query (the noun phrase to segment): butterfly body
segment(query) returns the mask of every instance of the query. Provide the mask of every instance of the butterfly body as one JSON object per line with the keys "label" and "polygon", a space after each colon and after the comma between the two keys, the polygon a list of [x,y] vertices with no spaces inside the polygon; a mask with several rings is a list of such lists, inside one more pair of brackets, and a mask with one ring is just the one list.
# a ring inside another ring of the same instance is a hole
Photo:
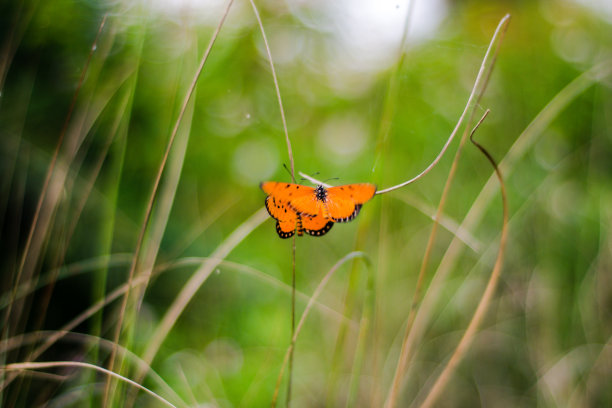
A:
{"label": "butterfly body", "polygon": [[376,186],[368,183],[352,184],[327,188],[322,185],[312,187],[289,183],[275,182],[265,182],[260,185],[263,191],[268,195],[265,202],[267,210],[272,217],[277,220],[277,233],[282,238],[290,238],[296,231],[299,237],[305,232],[310,235],[319,236],[326,234],[336,222],[348,222],[356,217],[364,203],[373,197],[376,191]]}

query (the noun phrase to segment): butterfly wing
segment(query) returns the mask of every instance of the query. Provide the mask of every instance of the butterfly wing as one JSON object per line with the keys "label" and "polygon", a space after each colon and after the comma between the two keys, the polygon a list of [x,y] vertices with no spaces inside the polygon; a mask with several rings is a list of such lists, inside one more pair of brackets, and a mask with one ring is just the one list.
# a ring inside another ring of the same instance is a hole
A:
{"label": "butterfly wing", "polygon": [[373,197],[376,191],[376,186],[369,183],[362,183],[358,184],[352,184],[334,187],[327,189],[327,195],[325,204],[330,217],[334,222],[348,222],[355,218],[359,212],[362,205]]}
{"label": "butterfly wing", "polygon": [[264,192],[268,194],[265,201],[266,208],[271,217],[277,220],[276,231],[281,238],[288,238],[294,235],[296,229],[299,236],[303,234],[303,229],[300,217],[289,205],[289,198],[303,196],[309,194],[308,189],[314,190],[313,188],[290,183],[274,182],[264,182],[259,185]]}
{"label": "butterfly wing", "polygon": [[308,196],[314,194],[314,188],[297,184],[269,181],[260,184],[260,186],[265,193],[276,198],[278,200],[289,202],[298,198]]}
{"label": "butterfly wing", "polygon": [[279,237],[284,239],[292,237],[294,235],[296,228],[296,224],[295,219],[293,222],[289,221],[283,221],[277,220],[276,225],[276,230]]}
{"label": "butterfly wing", "polygon": [[302,220],[303,231],[310,235],[315,236],[321,236],[326,234],[333,226],[334,222],[326,219],[319,215],[320,216],[304,216],[300,219]]}
{"label": "butterfly wing", "polygon": [[295,220],[297,216],[294,210],[290,208],[287,202],[276,198],[276,197],[271,195],[266,198],[265,202],[266,208],[271,217],[277,220],[282,221],[293,221],[295,225]]}
{"label": "butterfly wing", "polygon": [[304,216],[309,216],[313,217],[325,214],[326,213],[323,202],[317,199],[314,188],[311,193],[306,195],[301,195],[289,201],[289,206],[298,214]]}
{"label": "butterfly wing", "polygon": [[273,182],[265,182],[261,184],[262,190],[277,200],[280,200],[288,203],[291,208],[299,215],[309,215],[313,216],[318,214],[321,209],[321,205],[316,198],[315,189],[312,187],[289,183]]}
{"label": "butterfly wing", "polygon": [[260,187],[268,196],[265,202],[267,210],[272,217],[277,220],[276,227],[278,235],[282,238],[288,238],[294,235],[296,231],[301,236],[304,232],[313,236],[321,236],[327,233],[333,226],[334,222],[346,222],[355,218],[363,204],[372,198],[376,191],[376,186],[368,183],[355,184],[333,187],[325,189],[321,186],[316,188],[295,184],[269,181],[261,183]]}

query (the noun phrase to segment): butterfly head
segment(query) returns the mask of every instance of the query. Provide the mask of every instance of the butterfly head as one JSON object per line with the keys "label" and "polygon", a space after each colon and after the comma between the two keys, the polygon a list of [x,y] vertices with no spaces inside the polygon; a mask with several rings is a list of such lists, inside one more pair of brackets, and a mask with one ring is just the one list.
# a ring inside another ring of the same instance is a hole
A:
{"label": "butterfly head", "polygon": [[327,195],[327,191],[323,185],[318,185],[315,190],[315,192],[317,200],[324,202],[326,201]]}

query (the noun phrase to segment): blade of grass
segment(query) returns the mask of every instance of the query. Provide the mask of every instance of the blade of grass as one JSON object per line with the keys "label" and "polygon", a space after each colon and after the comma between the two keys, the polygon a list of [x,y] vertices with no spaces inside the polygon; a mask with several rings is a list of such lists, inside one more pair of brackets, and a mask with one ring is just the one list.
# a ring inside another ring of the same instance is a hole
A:
{"label": "blade of grass", "polygon": [[[82,333],[66,331],[37,331],[16,336],[0,343],[0,352],[5,352],[9,350],[21,347],[27,344],[33,344],[49,338],[58,338],[68,343],[76,343],[82,345],[94,345],[106,350],[110,351],[113,346],[112,342],[98,336]],[[187,405],[168,383],[155,371],[148,367],[150,377],[158,387],[162,388],[167,394],[172,396],[173,400],[179,405],[185,406]],[[131,363],[141,367],[146,365],[136,354],[125,348],[119,346],[119,352],[127,358]]]}
{"label": "blade of grass", "polygon": [[145,392],[160,402],[170,407],[176,408],[176,406],[157,394],[145,387],[130,379],[104,368],[89,363],[69,361],[55,361],[51,362],[31,362],[15,363],[2,366],[0,370],[9,372],[12,371],[23,372],[29,370],[34,370],[63,367],[75,367],[92,369],[122,381],[132,386]]}
{"label": "blade of grass", "polygon": [[[189,302],[190,302],[197,291],[208,278],[213,271],[226,256],[252,232],[257,227],[265,221],[268,217],[266,208],[261,208],[248,219],[234,230],[215,250],[208,259],[206,259],[183,287],[155,330],[151,338],[143,355],[143,359],[149,366],[154,359],[161,345]],[[145,373],[140,372],[135,377],[138,381]]]}
{"label": "blade of grass", "polygon": [[[144,217],[137,241],[133,261],[130,268],[128,278],[128,291],[123,298],[119,313],[119,318],[113,338],[115,343],[119,343],[119,339],[129,300],[131,284],[135,277],[145,235],[152,212],[154,203],[157,197],[157,193],[166,164],[184,115],[194,92],[198,80],[202,72],[211,50],[217,38],[231,7],[233,0],[229,0],[226,8],[220,19],[218,24],[204,53],[183,101],[176,121],[168,142],[154,182],[147,206],[145,210]],[[108,378],[105,388],[105,400],[110,395],[111,381],[111,377]],[[110,371],[115,363],[115,353],[111,353],[109,361],[109,369]],[[146,290],[146,286],[142,290]]]}
{"label": "blade of grass", "polygon": [[346,262],[357,257],[366,257],[365,253],[358,251],[353,251],[346,255],[334,264],[317,286],[306,307],[295,330],[291,343],[286,352],[281,366],[271,404],[272,408],[276,407],[279,390],[283,376],[284,370],[287,365],[296,343],[297,339],[305,321],[312,307],[327,283],[336,271],[341,266]]}
{"label": "blade of grass", "polygon": [[[4,89],[4,83],[15,53],[22,38],[28,27],[29,23],[32,19],[38,6],[39,0],[26,2],[18,2],[14,15],[12,19],[12,23],[8,33],[5,38],[0,55],[0,91]],[[24,11],[25,6],[29,6],[29,9]]]}
{"label": "blade of grass", "polygon": [[361,319],[357,340],[356,350],[354,354],[354,360],[351,369],[351,377],[349,385],[348,395],[346,399],[346,407],[358,406],[359,396],[359,392],[361,389],[361,374],[367,352],[368,341],[370,334],[375,305],[375,274],[372,268],[368,268],[366,287],[365,291],[364,308]]}
{"label": "blade of grass", "polygon": [[[245,275],[253,277],[271,286],[279,289],[291,295],[293,291],[293,287],[276,278],[250,266],[237,263],[231,261],[224,260],[219,265],[227,267],[242,273]],[[345,315],[337,311],[322,303],[316,303],[316,305],[322,312],[338,321],[348,325],[352,331],[357,331],[358,327],[356,323]],[[178,260],[169,264],[159,266],[156,270],[156,274],[166,269],[175,268],[183,266],[198,265],[213,258],[189,257]],[[296,298],[306,303],[311,297],[302,292],[296,290]]]}
{"label": "blade of grass", "polygon": [[[292,180],[295,184],[295,167],[291,144],[288,132],[287,124],[281,96],[279,83],[276,73],[270,48],[260,15],[256,6],[253,0],[249,0],[258,24],[264,43],[267,54],[273,80],[283,126],[290,164],[290,171]],[[295,234],[292,239],[292,286],[291,315],[291,338],[293,338],[295,330],[295,293],[296,271],[296,238]],[[289,375],[287,397],[285,406],[290,407],[293,366],[293,350],[289,358]]]}
{"label": "blade of grass", "polygon": [[279,85],[267,37],[257,8],[253,0],[249,0],[251,5],[264,41],[265,48],[267,52],[272,76],[275,87],[275,89],[285,136],[285,140],[287,145],[292,181],[296,183],[295,174],[295,167],[291,144],[289,137],[287,125]]}
{"label": "blade of grass", "polygon": [[[451,136],[456,133],[470,109],[473,109],[468,120],[466,130],[461,139],[441,196],[436,215],[436,220],[440,219],[448,193],[452,184],[462,149],[467,137],[469,127],[476,110],[477,103],[482,97],[491,74],[497,54],[510,20],[510,15],[507,14],[500,20],[487,49],[466,105]],[[419,304],[421,300],[421,291],[434,242],[437,231],[438,221],[433,223],[432,228],[423,258],[414,293],[403,342],[391,388],[384,407],[392,408],[396,406],[399,392],[410,354],[411,349],[409,340]],[[441,156],[438,156],[434,162],[413,180],[428,172]],[[389,191],[407,184],[412,181],[408,181],[385,191]],[[472,107],[472,100],[475,100],[474,109]]]}
{"label": "blade of grass", "polygon": [[[512,172],[513,167],[542,132],[576,97],[595,83],[604,79],[612,73],[612,64],[609,60],[596,65],[576,78],[560,91],[538,114],[508,151],[499,165],[500,171],[508,177]],[[414,319],[413,329],[409,335],[407,347],[411,348],[422,336],[441,289],[442,283],[454,265],[461,251],[464,247],[459,238],[453,237],[427,290],[417,314]],[[478,225],[497,188],[496,176],[492,175],[484,186],[462,222],[459,228],[472,230]]]}
{"label": "blade of grass", "polygon": [[[495,161],[485,148],[473,139],[475,128],[470,135],[470,140],[486,157],[493,167],[500,184],[503,210],[503,215],[501,235],[498,254],[489,280],[475,312],[464,334],[448,362],[440,375],[432,387],[421,407],[426,408],[433,406],[441,394],[444,388],[448,382],[455,369],[464,356],[469,346],[473,341],[476,331],[484,317],[492,298],[500,276],[504,257],[507,238],[509,213],[505,185],[502,174]],[[487,110],[477,126],[482,122],[488,113]]]}
{"label": "blade of grass", "polygon": [[[31,278],[38,263],[41,250],[55,209],[58,203],[64,171],[58,171],[55,181],[52,179],[63,143],[77,100],[92,58],[106,21],[106,15],[104,15],[83,68],[65,120],[49,165],[33,217],[13,286],[15,288],[23,281],[27,281]],[[14,301],[10,301],[7,309],[6,320],[7,324],[3,326],[3,337],[11,333],[10,324],[11,320],[16,322],[20,321],[20,308],[18,304],[13,314]]]}
{"label": "blade of grass", "polygon": [[[437,220],[442,227],[458,238],[475,253],[479,253],[482,249],[483,244],[469,231],[461,228],[457,221],[450,217],[444,214],[441,214],[441,218]],[[436,221],[435,209],[413,195],[403,194],[397,198],[400,200],[416,209],[424,215],[431,219],[432,221]]]}

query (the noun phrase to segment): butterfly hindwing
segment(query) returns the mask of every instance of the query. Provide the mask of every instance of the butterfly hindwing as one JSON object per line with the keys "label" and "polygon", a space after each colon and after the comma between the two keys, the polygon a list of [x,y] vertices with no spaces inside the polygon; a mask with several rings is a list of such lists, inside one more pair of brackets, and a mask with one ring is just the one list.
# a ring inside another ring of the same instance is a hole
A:
{"label": "butterfly hindwing", "polygon": [[276,229],[277,233],[280,237],[284,239],[292,237],[294,235],[296,227],[296,221],[294,220],[293,222],[289,221],[283,221],[277,220],[276,225]]}
{"label": "butterfly hindwing", "polygon": [[302,218],[303,231],[312,236],[321,236],[326,234],[333,226],[334,222],[325,219],[321,216],[316,216],[312,217],[306,216]]}

